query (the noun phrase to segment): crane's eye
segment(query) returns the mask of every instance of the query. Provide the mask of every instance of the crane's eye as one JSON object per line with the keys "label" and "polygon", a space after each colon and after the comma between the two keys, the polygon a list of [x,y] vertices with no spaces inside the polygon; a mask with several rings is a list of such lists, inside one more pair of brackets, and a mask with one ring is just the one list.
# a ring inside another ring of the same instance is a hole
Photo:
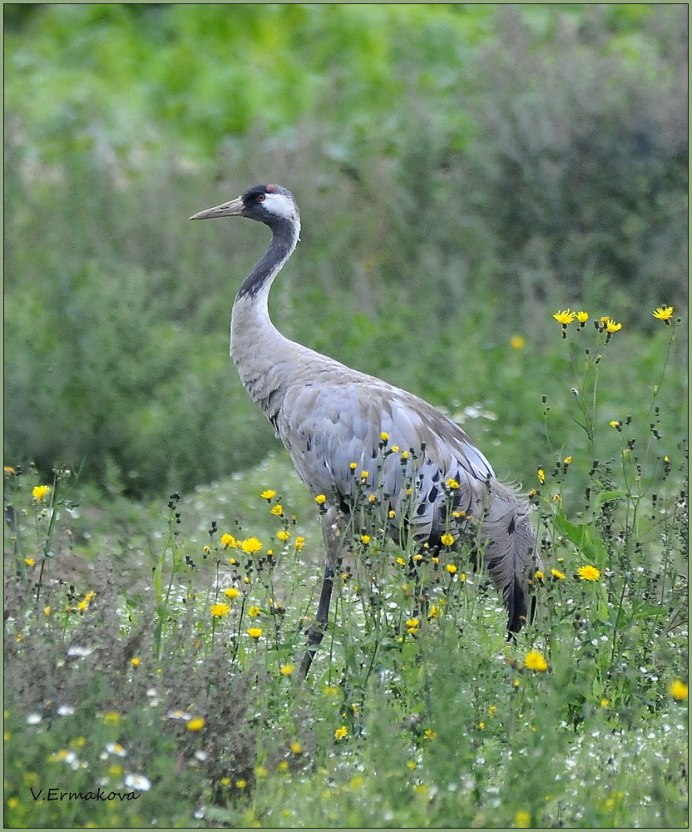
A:
{"label": "crane's eye", "polygon": [[256,199],[258,202],[262,202],[265,200],[266,196],[264,193],[259,193],[258,195],[257,193]]}

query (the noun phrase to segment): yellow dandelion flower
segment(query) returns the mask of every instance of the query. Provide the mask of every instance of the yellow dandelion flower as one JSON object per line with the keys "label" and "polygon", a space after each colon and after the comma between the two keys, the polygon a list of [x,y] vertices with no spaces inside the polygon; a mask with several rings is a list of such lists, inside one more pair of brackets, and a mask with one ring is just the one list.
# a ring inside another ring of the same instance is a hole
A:
{"label": "yellow dandelion flower", "polygon": [[187,721],[186,726],[187,730],[194,732],[199,732],[205,727],[206,721],[204,717],[193,717]]}
{"label": "yellow dandelion flower", "polygon": [[600,570],[594,566],[590,565],[586,565],[579,568],[577,571],[578,576],[583,580],[593,582],[598,581],[601,575]]}
{"label": "yellow dandelion flower", "polygon": [[49,495],[52,490],[50,486],[46,485],[38,485],[32,488],[32,495],[34,499],[38,502],[42,502]]}
{"label": "yellow dandelion flower", "polygon": [[216,603],[211,606],[210,611],[210,615],[214,618],[220,618],[226,616],[230,611],[232,607],[228,604],[224,603]]}
{"label": "yellow dandelion flower", "polygon": [[548,664],[544,656],[539,651],[531,650],[526,656],[524,660],[524,666],[528,669],[540,672],[545,672],[548,668]]}
{"label": "yellow dandelion flower", "polygon": [[523,335],[515,334],[510,337],[509,341],[510,347],[514,350],[519,351],[525,348],[526,344],[526,340]]}
{"label": "yellow dandelion flower", "polygon": [[395,444],[394,444],[390,447],[390,451],[394,453],[399,453],[400,449],[399,445]]}
{"label": "yellow dandelion flower", "polygon": [[295,665],[291,663],[286,663],[288,664],[281,665],[279,669],[280,674],[287,677],[292,675],[295,670]]}
{"label": "yellow dandelion flower", "polygon": [[420,625],[420,620],[417,618],[411,618],[406,620],[406,624],[405,624],[408,634],[415,634],[418,629]]}
{"label": "yellow dandelion flower", "polygon": [[355,461],[351,461],[353,462],[349,463],[349,468],[351,471],[355,471],[357,468],[357,464]]}
{"label": "yellow dandelion flower", "polygon": [[670,683],[668,690],[671,696],[677,701],[686,701],[688,698],[688,685],[680,679],[676,679]]}
{"label": "yellow dandelion flower", "polygon": [[365,544],[363,545],[368,545],[371,541],[371,536],[367,534],[364,534],[360,536],[361,543]]}
{"label": "yellow dandelion flower", "polygon": [[269,501],[275,497],[277,492],[271,489],[268,489],[261,492],[260,497],[264,499]]}
{"label": "yellow dandelion flower", "polygon": [[16,470],[13,466],[5,465],[3,471],[4,469],[4,474],[9,477],[11,477],[15,475],[16,474]]}
{"label": "yellow dandelion flower", "polygon": [[257,606],[254,605],[249,607],[248,612],[248,616],[252,618],[256,618],[257,617],[261,614],[261,609]]}
{"label": "yellow dandelion flower", "polygon": [[288,771],[289,769],[289,765],[288,761],[285,760],[281,760],[277,765],[277,770],[280,772],[284,773]]}
{"label": "yellow dandelion flower", "polygon": [[551,569],[551,574],[554,579],[559,580],[565,580],[566,578],[566,574],[556,569]]}
{"label": "yellow dandelion flower", "polygon": [[599,703],[600,708],[605,709],[609,708],[610,702],[606,697],[602,698],[601,699]]}
{"label": "yellow dandelion flower", "polygon": [[605,322],[605,329],[608,334],[614,333],[622,329],[622,324],[617,322],[610,318],[607,318]]}
{"label": "yellow dandelion flower", "polygon": [[229,587],[224,589],[222,594],[231,600],[235,599],[241,595],[241,591],[235,587]]}
{"label": "yellow dandelion flower", "polygon": [[369,475],[369,472],[366,470],[362,470],[360,474],[361,480],[366,481]]}
{"label": "yellow dandelion flower", "polygon": [[290,744],[290,749],[292,753],[297,755],[302,753],[303,749],[301,743],[297,741],[295,741]]}
{"label": "yellow dandelion flower", "polygon": [[566,466],[572,464],[573,460],[573,456],[569,455],[564,458],[563,462]]}
{"label": "yellow dandelion flower", "polygon": [[347,727],[342,725],[334,731],[334,736],[337,741],[340,741],[348,737],[349,732]]}
{"label": "yellow dandelion flower", "polygon": [[564,327],[570,324],[574,321],[576,317],[576,313],[568,309],[565,310],[560,310],[552,315],[553,318]]}
{"label": "yellow dandelion flower", "polygon": [[225,548],[235,548],[238,546],[238,542],[236,538],[230,534],[226,533],[221,536],[220,543]]}
{"label": "yellow dandelion flower", "polygon": [[49,605],[43,608],[43,614],[47,617],[51,615],[52,611],[52,609],[50,605]]}
{"label": "yellow dandelion flower", "polygon": [[536,570],[534,574],[535,579],[541,581],[544,577],[544,572],[540,570]]}
{"label": "yellow dandelion flower", "polygon": [[323,494],[319,494],[314,497],[314,501],[319,505],[323,505],[326,501],[327,497]]}
{"label": "yellow dandelion flower", "polygon": [[283,507],[279,504],[275,504],[271,509],[271,514],[279,517],[283,516]]}
{"label": "yellow dandelion flower", "polygon": [[451,563],[446,565],[446,571],[451,575],[453,575],[457,573],[458,569],[456,565]]}
{"label": "yellow dandelion flower", "polygon": [[451,490],[455,490],[459,489],[460,485],[458,481],[452,478],[451,478],[447,480],[447,487]]}
{"label": "yellow dandelion flower", "polygon": [[589,319],[589,313],[582,310],[575,313],[577,321],[583,326]]}
{"label": "yellow dandelion flower", "polygon": [[409,451],[405,450],[401,453],[400,459],[401,458],[402,461],[404,461],[408,460],[410,453],[409,455]]}
{"label": "yellow dandelion flower", "polygon": [[518,810],[514,816],[513,825],[515,828],[519,828],[523,829],[530,828],[531,824],[531,813],[525,810]]}
{"label": "yellow dandelion flower", "polygon": [[305,537],[303,536],[297,536],[294,541],[294,545],[297,551],[299,551],[303,549],[305,542]]}
{"label": "yellow dandelion flower", "polygon": [[389,435],[386,431],[382,431],[380,435],[380,439],[383,443],[387,443],[389,440]]}
{"label": "yellow dandelion flower", "polygon": [[257,537],[251,537],[247,539],[242,541],[241,546],[242,551],[249,554],[253,554],[259,552],[263,548],[263,544]]}
{"label": "yellow dandelion flower", "polygon": [[258,627],[252,627],[247,630],[247,635],[256,640],[262,636],[263,630]]}
{"label": "yellow dandelion flower", "polygon": [[29,567],[33,567],[36,563],[35,559],[31,557],[25,557],[24,560],[25,565]]}
{"label": "yellow dandelion flower", "polygon": [[276,536],[280,541],[284,542],[289,540],[291,536],[290,532],[282,529],[283,530],[278,531]]}
{"label": "yellow dandelion flower", "polygon": [[674,312],[674,306],[660,306],[655,309],[652,314],[655,319],[661,320],[668,324]]}
{"label": "yellow dandelion flower", "polygon": [[141,658],[135,656],[131,658],[130,663],[133,668],[136,668],[140,666],[142,662]]}
{"label": "yellow dandelion flower", "polygon": [[450,547],[454,544],[455,540],[454,536],[450,533],[446,533],[441,536],[440,540],[443,545]]}
{"label": "yellow dandelion flower", "polygon": [[235,781],[235,787],[240,790],[244,790],[247,786],[248,785],[247,780],[243,778],[240,778]]}
{"label": "yellow dandelion flower", "polygon": [[539,467],[537,470],[537,477],[540,483],[543,484],[545,483],[545,472],[543,468]]}
{"label": "yellow dandelion flower", "polygon": [[423,733],[423,737],[427,740],[433,740],[437,738],[437,732],[431,728],[427,728]]}

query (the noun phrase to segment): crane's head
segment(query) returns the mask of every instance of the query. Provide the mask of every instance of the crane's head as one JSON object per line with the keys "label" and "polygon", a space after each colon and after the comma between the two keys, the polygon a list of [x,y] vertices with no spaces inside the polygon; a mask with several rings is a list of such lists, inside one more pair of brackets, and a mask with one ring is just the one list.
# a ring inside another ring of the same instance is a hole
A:
{"label": "crane's head", "polygon": [[265,223],[271,227],[278,221],[282,220],[297,223],[299,219],[299,211],[294,198],[290,191],[276,184],[268,184],[253,186],[241,196],[228,202],[196,213],[190,219],[195,220],[233,216],[242,216]]}

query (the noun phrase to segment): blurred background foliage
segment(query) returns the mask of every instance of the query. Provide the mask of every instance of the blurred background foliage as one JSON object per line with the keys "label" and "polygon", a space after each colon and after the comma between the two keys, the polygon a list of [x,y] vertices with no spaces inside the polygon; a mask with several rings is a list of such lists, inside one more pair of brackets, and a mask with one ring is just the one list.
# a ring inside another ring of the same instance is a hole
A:
{"label": "blurred background foliage", "polygon": [[[683,317],[687,310],[687,7],[683,5],[271,5],[5,4],[5,460],[81,466],[86,480],[133,495],[191,487],[257,462],[277,440],[244,394],[227,354],[229,311],[235,291],[267,242],[267,230],[249,223],[190,225],[191,213],[235,196],[256,182],[278,181],[296,193],[304,223],[301,245],[272,295],[273,315],[286,335],[427,397],[457,416],[472,403],[497,416],[466,426],[503,473],[526,479],[542,464],[541,394],[568,393],[565,351],[551,313],[568,305],[611,316],[625,324],[601,389],[605,406],[622,407],[654,384],[651,355],[665,351],[652,307],[672,303]],[[684,436],[685,345],[677,351],[667,418],[670,436]],[[555,414],[558,444],[570,418]],[[524,338],[524,349],[511,349],[512,335]]]}

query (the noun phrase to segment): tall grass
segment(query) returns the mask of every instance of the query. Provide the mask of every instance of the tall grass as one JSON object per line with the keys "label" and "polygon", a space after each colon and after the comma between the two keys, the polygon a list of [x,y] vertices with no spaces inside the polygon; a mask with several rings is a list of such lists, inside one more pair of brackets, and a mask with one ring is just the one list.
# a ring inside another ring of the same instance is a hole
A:
{"label": "tall grass", "polygon": [[[95,507],[79,501],[73,474],[59,469],[52,483],[37,483],[37,472],[6,469],[14,566],[7,582],[5,735],[8,753],[5,821],[10,826],[97,825],[391,826],[680,826],[686,823],[687,579],[688,492],[686,447],[671,444],[662,427],[670,369],[662,362],[619,420],[602,410],[600,379],[617,351],[633,336],[610,320],[585,323],[554,324],[553,336],[564,356],[560,391],[544,403],[546,439],[552,457],[537,465],[532,499],[544,566],[531,577],[539,605],[536,620],[513,643],[505,641],[505,611],[483,574],[475,572],[464,547],[449,546],[433,558],[390,543],[382,532],[376,491],[363,484],[364,512],[354,524],[339,575],[330,627],[306,683],[296,682],[296,670],[314,610],[322,555],[315,506],[283,459],[274,459],[232,481],[138,511],[121,524],[131,548],[118,556],[120,534],[110,522],[101,529]],[[552,424],[558,412],[575,420],[558,446]],[[673,319],[658,332],[671,347],[680,328]],[[415,586],[426,588],[428,604],[419,606]],[[583,452],[574,452],[582,434],[588,438]]]}

